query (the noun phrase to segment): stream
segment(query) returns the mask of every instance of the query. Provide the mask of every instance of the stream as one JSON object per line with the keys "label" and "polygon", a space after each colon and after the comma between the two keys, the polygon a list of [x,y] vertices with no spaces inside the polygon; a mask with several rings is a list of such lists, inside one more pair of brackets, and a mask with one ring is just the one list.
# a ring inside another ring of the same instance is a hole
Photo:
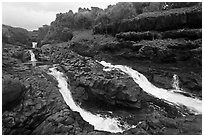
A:
{"label": "stream", "polygon": [[[150,83],[145,76],[129,67],[121,65],[112,65],[111,63],[107,63],[104,61],[100,61],[102,62],[98,62],[104,66],[104,71],[110,71],[116,69],[120,71],[121,72],[123,72],[130,76],[135,82],[137,84],[146,92],[151,95],[157,98],[165,100],[168,103],[172,105],[180,106],[184,106],[188,108],[191,113],[198,114],[202,114],[202,101],[196,98],[189,97],[182,95],[184,94],[179,94],[179,92],[183,92],[178,88],[178,84],[174,84],[175,89],[165,90],[167,89],[159,88]],[[175,75],[172,77],[177,80]]]}
{"label": "stream", "polygon": [[[186,107],[190,112],[196,115],[198,114],[202,114],[202,101],[194,97],[195,98],[183,95],[179,93],[184,93],[186,92],[179,88],[179,80],[177,75],[173,75],[173,89],[165,90],[167,89],[159,88],[150,83],[145,76],[129,67],[121,65],[113,65],[104,61],[98,62],[100,61],[95,61],[97,62],[104,66],[103,70],[108,71],[117,70],[124,74],[124,73],[130,76],[134,81],[137,84],[142,88],[144,92],[146,92],[151,95],[162,100],[171,105],[177,106],[178,109],[182,106]],[[137,126],[135,125],[128,125],[125,121],[121,121],[119,117],[111,117],[107,115],[97,114],[93,114],[87,110],[83,109],[74,101],[72,97],[70,85],[68,85],[68,78],[61,72],[56,69],[56,67],[51,67],[47,73],[52,76],[58,81],[58,85],[59,91],[62,95],[66,103],[70,108],[71,110],[79,112],[82,118],[90,124],[93,125],[95,130],[107,131],[110,132],[114,133],[123,132],[131,128],[133,128]],[[35,54],[31,51],[33,50],[29,50],[29,52],[31,56],[31,62],[35,63],[37,61],[35,57]],[[33,43],[33,48],[35,48],[35,43]]]}

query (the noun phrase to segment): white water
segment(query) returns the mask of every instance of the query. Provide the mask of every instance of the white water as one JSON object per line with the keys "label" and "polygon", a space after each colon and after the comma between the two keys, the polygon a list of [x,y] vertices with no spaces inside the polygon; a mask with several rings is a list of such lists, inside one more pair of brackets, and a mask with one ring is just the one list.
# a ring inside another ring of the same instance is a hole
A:
{"label": "white water", "polygon": [[34,50],[37,46],[37,42],[32,42],[32,48],[34,48]]}
{"label": "white water", "polygon": [[177,75],[175,73],[173,76],[172,83],[172,87],[177,90],[180,90],[179,83],[179,79]]}
{"label": "white water", "polygon": [[64,74],[56,70],[56,68],[50,68],[49,70],[52,72],[48,73],[53,76],[57,79],[58,83],[59,90],[63,97],[67,105],[74,111],[75,111],[79,112],[82,117],[85,121],[89,122],[89,124],[93,125],[96,130],[99,130],[113,132],[113,133],[122,132],[130,128],[132,128],[135,126],[131,127],[128,125],[127,124],[121,125],[119,120],[116,118],[112,118],[108,117],[104,118],[99,114],[95,115],[81,108],[75,103],[73,99],[70,91],[68,88],[67,79],[62,75]]}
{"label": "white water", "polygon": [[[198,114],[202,114],[202,101],[196,98],[193,98],[185,96],[174,91],[182,92],[178,89],[168,90],[160,88],[159,88],[150,83],[145,76],[129,67],[121,65],[112,65],[111,63],[107,63],[104,61],[100,61],[102,62],[98,62],[104,66],[104,71],[110,71],[116,69],[117,69],[127,74],[131,77],[132,77],[135,82],[146,92],[149,94],[153,95],[153,96],[164,100],[168,103],[172,105],[172,104],[178,106],[186,106],[189,110],[191,113]],[[176,87],[177,89],[178,85],[175,85]]]}
{"label": "white water", "polygon": [[[181,88],[180,89],[179,82],[179,77],[175,74],[174,73],[172,80],[172,85],[173,89],[171,91],[179,93],[185,93],[192,96],[191,94],[186,92]],[[173,90],[174,89],[176,90]]]}
{"label": "white water", "polygon": [[29,52],[31,56],[31,61],[33,62],[37,61],[35,57],[35,55],[32,50],[29,50]]}

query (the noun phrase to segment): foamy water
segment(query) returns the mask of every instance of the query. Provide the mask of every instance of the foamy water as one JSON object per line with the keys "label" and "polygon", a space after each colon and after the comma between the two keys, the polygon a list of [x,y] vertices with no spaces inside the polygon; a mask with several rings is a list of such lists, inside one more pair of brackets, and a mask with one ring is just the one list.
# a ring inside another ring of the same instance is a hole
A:
{"label": "foamy water", "polygon": [[29,50],[29,52],[31,56],[31,61],[35,62],[36,61],[37,61],[35,57],[35,55],[32,50]]}
{"label": "foamy water", "polygon": [[68,89],[67,79],[62,75],[64,74],[56,70],[56,68],[51,68],[49,69],[51,72],[49,74],[55,77],[58,82],[58,84],[59,90],[63,97],[67,105],[74,111],[75,111],[79,112],[83,119],[89,123],[89,124],[93,125],[95,130],[108,131],[113,133],[122,132],[135,126],[132,126],[132,127],[127,124],[120,124],[120,121],[116,118],[107,117],[105,118],[103,117],[99,114],[95,115],[83,109],[75,103],[73,99],[69,87]]}
{"label": "foamy water", "polygon": [[36,48],[37,46],[37,42],[32,42],[32,48]]}
{"label": "foamy water", "polygon": [[[129,67],[121,65],[112,65],[111,63],[107,63],[104,61],[100,61],[102,62],[98,62],[104,66],[104,71],[110,71],[116,69],[125,73],[132,77],[135,82],[136,83],[146,92],[157,98],[165,100],[166,102],[174,105],[181,106],[181,105],[187,107],[191,113],[198,114],[202,114],[202,101],[196,98],[194,98],[188,97],[178,93],[177,92],[182,92],[184,91],[179,90],[176,82],[175,85],[174,85],[176,89],[172,89],[168,90],[161,88],[159,88],[150,83],[146,77],[144,75]],[[176,92],[174,91],[178,91]]]}

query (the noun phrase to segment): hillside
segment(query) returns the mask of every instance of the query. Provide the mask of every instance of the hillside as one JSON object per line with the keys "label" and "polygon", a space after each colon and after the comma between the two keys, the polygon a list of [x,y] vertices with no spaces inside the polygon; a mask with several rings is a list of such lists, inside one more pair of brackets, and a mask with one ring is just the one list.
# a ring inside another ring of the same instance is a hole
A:
{"label": "hillside", "polygon": [[17,27],[13,27],[6,25],[2,25],[2,40],[4,43],[8,43],[16,45],[26,45],[31,47],[31,41],[29,36],[29,32],[25,29]]}

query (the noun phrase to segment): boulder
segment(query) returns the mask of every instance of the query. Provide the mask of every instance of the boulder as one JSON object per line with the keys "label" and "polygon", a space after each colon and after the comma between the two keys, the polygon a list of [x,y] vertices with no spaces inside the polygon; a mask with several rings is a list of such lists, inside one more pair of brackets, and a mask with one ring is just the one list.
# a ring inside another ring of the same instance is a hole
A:
{"label": "boulder", "polygon": [[15,79],[5,78],[4,80],[3,78],[2,87],[2,106],[5,107],[9,106],[13,103],[17,104],[19,103],[19,99],[22,98],[23,92],[25,91],[25,87],[20,81]]}
{"label": "boulder", "polygon": [[41,48],[42,53],[46,54],[50,52],[51,48],[51,44],[44,44],[46,45],[42,45]]}
{"label": "boulder", "polygon": [[[69,77],[71,81],[73,95],[76,101],[79,102],[83,103],[83,101],[90,100],[95,100],[92,98],[96,98],[102,101],[101,102],[101,103],[105,102],[105,103],[113,105],[119,105],[127,107],[138,108],[142,107],[141,106],[140,99],[140,94],[142,91],[140,87],[134,83],[134,81],[130,78],[127,77],[129,76],[124,76],[120,74],[115,75],[115,76],[110,72],[106,72],[102,70],[103,67],[93,61],[91,67],[90,64],[82,65],[85,64],[79,60],[73,64],[67,63],[63,63],[63,66],[62,66],[66,73],[70,73],[69,74],[68,78]],[[87,65],[92,69],[85,69],[84,65],[85,66],[87,67]],[[71,75],[75,76],[71,78],[69,76]]]}

